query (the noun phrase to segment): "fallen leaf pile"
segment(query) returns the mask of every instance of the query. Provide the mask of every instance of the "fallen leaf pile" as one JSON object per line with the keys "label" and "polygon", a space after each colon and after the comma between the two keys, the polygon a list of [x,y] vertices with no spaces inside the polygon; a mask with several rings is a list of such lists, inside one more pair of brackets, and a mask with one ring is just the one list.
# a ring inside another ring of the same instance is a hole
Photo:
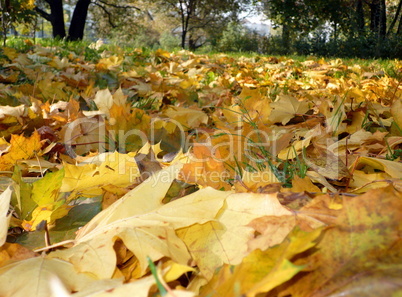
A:
{"label": "fallen leaf pile", "polygon": [[[399,296],[402,292],[402,86],[399,80],[387,75],[375,66],[350,65],[341,60],[308,59],[304,62],[272,57],[236,58],[224,55],[206,56],[184,51],[173,53],[160,50],[150,53],[118,49],[100,51],[92,58],[56,47],[48,48],[36,45],[25,51],[3,47],[0,57],[0,296],[306,296]],[[401,61],[394,61],[396,68],[402,69]]]}

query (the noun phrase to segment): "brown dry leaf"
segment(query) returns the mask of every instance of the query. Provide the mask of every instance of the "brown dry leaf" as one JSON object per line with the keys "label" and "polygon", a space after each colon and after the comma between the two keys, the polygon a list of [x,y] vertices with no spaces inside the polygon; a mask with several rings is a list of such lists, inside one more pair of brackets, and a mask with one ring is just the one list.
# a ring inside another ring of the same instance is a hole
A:
{"label": "brown dry leaf", "polygon": [[340,196],[321,195],[316,197],[307,204],[295,212],[295,214],[298,218],[301,221],[306,218],[314,219],[319,222],[330,225],[335,223],[338,217],[341,212],[342,207],[342,201]]}
{"label": "brown dry leaf", "polygon": [[293,134],[292,130],[288,132],[288,135],[294,135],[298,139],[302,139],[293,142],[289,147],[285,148],[281,148],[278,154],[278,157],[284,160],[293,159],[297,157],[302,151],[310,145],[313,138],[322,133],[322,128],[317,124],[314,128],[310,129],[299,129]]}
{"label": "brown dry leaf", "polygon": [[306,176],[310,178],[312,182],[317,183],[322,185],[328,190],[334,193],[337,193],[338,191],[335,187],[330,184],[324,176],[315,171],[307,171],[306,174]]}
{"label": "brown dry leaf", "polygon": [[341,159],[330,151],[326,150],[318,149],[314,156],[308,158],[304,158],[305,163],[314,171],[327,178],[334,180],[339,180],[343,178],[350,178],[351,176],[346,166]]}
{"label": "brown dry leaf", "polygon": [[317,186],[312,183],[311,179],[307,176],[303,177],[305,178],[298,177],[300,176],[295,176],[292,181],[292,186],[291,191],[296,192],[302,192],[304,191],[314,193],[318,193],[322,191],[317,187]]}
{"label": "brown dry leaf", "polygon": [[38,256],[39,255],[29,249],[19,244],[15,243],[7,243],[7,242],[1,246],[0,249],[0,267],[1,267],[12,262],[19,261],[26,259],[27,259]]}
{"label": "brown dry leaf", "polygon": [[[249,226],[256,230],[257,234],[254,238],[249,241],[248,245],[250,251],[257,249],[265,250],[268,248],[280,243],[292,229],[297,227],[306,232],[310,231],[328,224],[334,223],[340,213],[342,206],[336,198],[331,198],[326,195],[322,195],[313,199],[302,207],[298,207],[294,209],[292,214],[281,216],[264,216],[257,218],[250,222]],[[287,206],[293,206],[290,202]]]}
{"label": "brown dry leaf", "polygon": [[349,136],[351,137],[344,138],[328,146],[328,150],[337,154],[341,155],[345,155],[346,153],[346,148],[350,151],[354,151],[362,147],[362,144],[367,141],[371,138],[373,134],[363,129],[359,129]]}
{"label": "brown dry leaf", "polygon": [[248,192],[267,193],[271,193],[278,192],[281,186],[278,180],[274,174],[267,167],[267,170],[263,171],[252,172],[244,171],[242,175],[242,179],[235,182],[234,186],[237,192]]}
{"label": "brown dry leaf", "polygon": [[[263,251],[273,246],[281,243],[286,237],[294,227],[301,224],[294,215],[289,216],[265,216],[257,218],[250,222],[249,226],[253,228],[259,234],[254,238],[249,240],[248,244],[248,248],[250,252],[259,249]],[[304,231],[310,231],[309,229]]]}
{"label": "brown dry leaf", "polygon": [[66,151],[70,156],[74,158],[78,155],[81,155],[93,151],[104,151],[106,143],[105,123],[102,118],[98,116],[92,117],[82,117],[78,118],[67,125],[63,127],[60,133],[60,137],[65,145]]}
{"label": "brown dry leaf", "polygon": [[372,190],[363,195],[356,197],[343,197],[343,207],[340,214],[333,225],[326,229],[315,250],[295,262],[299,265],[306,265],[304,277],[287,282],[281,290],[279,296],[285,296],[289,294],[296,297],[305,296],[339,296],[343,295],[354,296],[390,296],[400,291],[402,280],[401,276],[402,244],[400,237],[402,217],[402,194],[390,186],[383,189]]}
{"label": "brown dry leaf", "polygon": [[204,187],[209,186],[213,187],[217,189],[224,189],[226,190],[230,188],[229,184],[225,183],[225,179],[228,175],[223,162],[221,160],[221,156],[219,151],[217,150],[214,151],[212,147],[202,143],[194,143],[193,154],[195,156],[190,158],[190,162],[184,165],[181,172],[181,178],[185,181],[189,183],[196,183]]}

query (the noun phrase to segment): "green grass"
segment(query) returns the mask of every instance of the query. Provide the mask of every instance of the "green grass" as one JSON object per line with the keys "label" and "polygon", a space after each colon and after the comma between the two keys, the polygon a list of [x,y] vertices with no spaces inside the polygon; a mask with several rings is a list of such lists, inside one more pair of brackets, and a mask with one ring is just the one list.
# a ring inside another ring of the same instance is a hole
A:
{"label": "green grass", "polygon": [[[20,51],[28,51],[31,45],[25,41],[29,40],[31,43],[40,44],[45,47],[51,47],[56,49],[61,57],[66,56],[73,53],[79,56],[84,56],[87,61],[94,61],[100,58],[100,53],[106,50],[116,53],[128,53],[133,52],[137,49],[127,44],[118,45],[114,43],[106,44],[102,45],[99,51],[88,47],[93,42],[87,40],[71,42],[50,38],[35,38],[35,39],[23,37],[9,37],[7,40],[7,46],[12,47]],[[342,58],[343,63],[350,67],[355,65],[359,65],[366,70],[373,73],[382,71],[387,75],[395,78],[402,79],[401,62],[397,60],[385,59],[370,59],[348,58]],[[309,60],[318,60],[322,58],[317,56],[308,56],[290,55],[286,56],[276,55],[266,55],[253,52],[230,52],[224,53],[216,51],[211,51],[209,47],[198,49],[195,54],[215,56],[224,54],[229,57],[237,59],[242,57],[258,59],[261,57],[274,57],[281,61],[292,59],[297,64]],[[155,50],[150,48],[142,47],[143,55],[148,56]],[[334,75],[340,77],[345,76],[346,73],[339,72]],[[336,59],[336,57],[328,58],[327,56],[324,60],[328,61]],[[173,53],[180,51],[182,49],[176,48]]]}

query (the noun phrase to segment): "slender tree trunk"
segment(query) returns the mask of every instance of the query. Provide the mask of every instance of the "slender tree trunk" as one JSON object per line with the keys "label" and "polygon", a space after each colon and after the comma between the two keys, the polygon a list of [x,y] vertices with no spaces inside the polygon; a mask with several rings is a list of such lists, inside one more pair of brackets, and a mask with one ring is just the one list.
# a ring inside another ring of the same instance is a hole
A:
{"label": "slender tree trunk", "polygon": [[189,49],[190,51],[194,51],[197,49],[196,42],[198,41],[194,40],[194,39],[192,35],[190,33],[189,40]]}
{"label": "slender tree trunk", "polygon": [[5,0],[4,3],[1,0],[1,22],[3,38],[3,44],[4,48],[6,46],[7,36],[8,33],[12,27],[12,19],[10,15],[12,14],[12,5],[10,1],[11,0]]}
{"label": "slender tree trunk", "polygon": [[372,32],[376,32],[378,31],[379,15],[379,0],[374,0],[369,4],[370,8],[370,29]]}
{"label": "slender tree trunk", "polygon": [[64,17],[63,5],[62,0],[54,0],[52,1],[48,1],[51,10],[50,19],[53,31],[53,37],[56,38],[65,38],[66,34],[65,28]]}
{"label": "slender tree trunk", "polygon": [[182,49],[185,49],[186,42],[186,38],[187,32],[183,27],[182,31],[181,40],[181,45]]}
{"label": "slender tree trunk", "polygon": [[357,28],[359,36],[363,35],[364,34],[364,30],[365,24],[364,15],[363,0],[357,0],[356,3],[356,20]]}
{"label": "slender tree trunk", "polygon": [[338,23],[336,22],[334,22],[334,34],[333,32],[334,41],[336,42],[338,38]]}
{"label": "slender tree trunk", "polygon": [[183,50],[185,47],[186,36],[187,32],[188,24],[188,17],[187,10],[188,10],[184,1],[180,1],[180,7],[181,23],[182,27],[181,38],[181,46]]}
{"label": "slender tree trunk", "polygon": [[3,0],[0,0],[0,8],[2,12],[1,19],[2,35],[3,43],[3,47],[7,46],[6,45],[7,35],[8,26],[7,25],[7,21],[5,18],[7,10],[7,4],[5,1],[3,4]]}
{"label": "slender tree trunk", "polygon": [[400,0],[398,4],[397,9],[396,11],[393,19],[388,30],[387,35],[393,34],[392,33],[392,32],[399,17],[401,11],[402,5],[402,0]]}
{"label": "slender tree trunk", "polygon": [[193,14],[195,11],[197,2],[194,0],[189,0],[187,1],[180,1],[182,18],[182,39],[181,44],[183,49],[185,49],[186,45],[187,34],[189,33],[190,29],[190,21],[193,16]]}
{"label": "slender tree trunk", "polygon": [[373,33],[380,39],[386,36],[386,5],[385,0],[374,0],[370,3],[371,15],[371,19],[370,28]]}
{"label": "slender tree trunk", "polygon": [[289,25],[285,22],[282,26],[282,43],[284,50],[285,53],[287,53],[289,52],[290,42],[290,34]]}
{"label": "slender tree trunk", "polygon": [[380,0],[379,9],[380,9],[379,14],[379,22],[378,35],[381,39],[385,37],[386,35],[386,4],[385,0]]}
{"label": "slender tree trunk", "polygon": [[402,35],[402,16],[399,21],[399,23],[398,28],[396,33],[398,36]]}
{"label": "slender tree trunk", "polygon": [[78,0],[74,10],[73,15],[70,26],[68,36],[68,40],[71,41],[82,40],[84,36],[84,32],[87,15],[89,6],[91,2],[90,0]]}

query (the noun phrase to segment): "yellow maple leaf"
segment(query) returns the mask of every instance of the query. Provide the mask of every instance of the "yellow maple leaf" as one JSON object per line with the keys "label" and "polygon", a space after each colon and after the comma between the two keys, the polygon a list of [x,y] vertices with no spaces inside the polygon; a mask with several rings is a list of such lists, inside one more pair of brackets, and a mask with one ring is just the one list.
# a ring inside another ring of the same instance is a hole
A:
{"label": "yellow maple leaf", "polygon": [[47,225],[48,224],[52,225],[58,219],[63,217],[67,215],[69,211],[73,206],[68,205],[61,201],[58,203],[39,206],[33,210],[32,215],[32,219],[28,221],[24,220],[21,226],[27,231],[35,231],[40,223],[45,221]]}
{"label": "yellow maple leaf", "polygon": [[17,82],[19,76],[19,72],[16,72],[12,71],[7,74],[3,75],[4,74],[0,74],[0,82],[3,83],[16,83],[16,80]]}
{"label": "yellow maple leaf", "polygon": [[[241,107],[246,110],[246,114],[242,116],[246,116],[247,113],[248,120],[256,121],[257,119],[265,124],[269,122],[269,116],[271,112],[272,108],[271,109],[270,103],[266,97],[262,96],[259,88],[251,89],[252,88],[243,87],[242,92],[238,95],[241,100]],[[241,113],[245,113],[244,111]]]}
{"label": "yellow maple leaf", "polygon": [[[229,191],[219,191],[209,188],[205,188],[191,195],[201,195],[201,192],[210,199],[217,198],[223,199],[225,202],[218,215],[215,220],[204,223],[200,222],[182,229],[178,230],[178,235],[186,244],[202,274],[205,278],[209,279],[217,268],[222,266],[224,263],[234,265],[239,264],[243,258],[249,253],[248,243],[253,236],[254,230],[247,225],[254,220],[264,215],[281,216],[288,216],[292,213],[282,206],[274,194],[237,193],[233,193]],[[280,242],[286,237],[287,233],[274,234],[277,242]]]}
{"label": "yellow maple leaf", "polygon": [[142,147],[148,142],[147,133],[149,129],[151,120],[150,116],[143,110],[136,108],[131,108],[129,104],[119,105],[113,104],[109,111],[110,115],[110,119],[106,124],[107,129],[109,132],[111,139],[113,139],[120,150],[130,151],[134,151]]}
{"label": "yellow maple leaf", "polygon": [[80,195],[90,197],[101,195],[104,191],[103,187],[110,185],[121,187],[126,187],[132,183],[140,174],[137,164],[133,158],[127,155],[116,152],[112,153],[106,153],[99,156],[100,160],[105,159],[100,165],[96,164],[86,164],[78,166],[69,164],[64,164],[65,174],[61,188],[61,192],[72,192],[69,199],[73,199]]}
{"label": "yellow maple leaf", "polygon": [[[44,257],[35,257],[31,255],[32,258],[21,261],[11,261],[0,268],[0,273],[2,277],[0,279],[0,296],[23,296],[30,292],[34,295],[52,296],[56,290],[60,296],[68,296],[69,292],[76,291],[81,291],[87,287],[94,286],[96,278],[90,275],[77,273],[75,267],[70,263],[57,259],[47,259]],[[14,275],[20,275],[14,282],[9,282]],[[35,288],[35,292],[31,291]],[[24,251],[18,251],[21,253]]]}
{"label": "yellow maple leaf", "polygon": [[306,113],[309,109],[309,103],[306,101],[298,101],[295,97],[287,95],[281,95],[277,101],[271,103],[272,110],[269,116],[269,120],[274,123],[278,123],[279,121],[282,125],[286,125],[295,115],[301,115]]}
{"label": "yellow maple leaf", "polygon": [[398,127],[402,129],[402,100],[400,97],[399,99],[394,101],[391,107],[391,113],[395,122],[398,126]]}
{"label": "yellow maple leaf", "polygon": [[177,121],[176,125],[179,125],[181,130],[187,131],[187,130],[198,127],[202,124],[207,124],[208,120],[208,116],[203,111],[192,108],[176,107],[171,106],[162,113],[173,121]]}
{"label": "yellow maple leaf", "polygon": [[[32,191],[30,191],[23,204],[24,208],[31,204],[32,209],[29,209],[29,214],[32,213],[29,217],[31,219],[24,219],[21,226],[28,231],[32,231],[36,229],[38,224],[44,221],[48,224],[54,224],[55,220],[65,216],[72,207],[64,202],[66,201],[60,197],[60,189],[64,175],[64,170],[61,170],[46,174],[43,178],[36,181],[32,184]],[[37,206],[32,212],[33,206]]]}
{"label": "yellow maple leaf", "polygon": [[96,65],[96,69],[99,70],[114,70],[120,66],[123,61],[123,57],[114,56],[110,56],[112,57],[104,58],[100,59],[98,63]]}
{"label": "yellow maple leaf", "polygon": [[11,146],[8,152],[0,157],[0,171],[8,171],[12,169],[15,164],[18,160],[28,160],[36,155],[40,155],[40,151],[42,146],[40,136],[36,130],[30,137],[26,137],[22,135],[12,135],[10,142]]}
{"label": "yellow maple leaf", "polygon": [[19,54],[16,49],[9,47],[3,47],[2,49],[4,54],[12,61],[13,60],[17,57],[18,57]]}
{"label": "yellow maple leaf", "polygon": [[40,91],[40,96],[44,101],[49,100],[49,101],[60,100],[68,101],[70,96],[65,90],[66,86],[67,85],[63,82],[53,81],[49,78],[44,78],[46,79],[40,80],[37,84],[37,86]]}

